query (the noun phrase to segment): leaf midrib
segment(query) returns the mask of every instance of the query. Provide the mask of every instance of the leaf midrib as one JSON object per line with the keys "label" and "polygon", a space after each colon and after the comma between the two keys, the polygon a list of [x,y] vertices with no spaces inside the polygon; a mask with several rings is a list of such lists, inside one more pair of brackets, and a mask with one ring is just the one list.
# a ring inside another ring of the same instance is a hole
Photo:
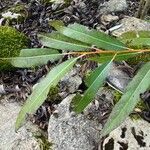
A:
{"label": "leaf midrib", "polygon": [[[43,88],[42,92],[38,95],[36,99],[39,99],[37,98],[41,96],[41,93],[42,95],[44,91],[50,86],[51,86],[52,82],[57,79],[57,76],[58,78],[60,74],[69,66],[76,60],[78,59],[76,59],[74,60],[67,65],[64,69],[61,70],[63,71],[59,71],[61,72],[57,75],[55,77],[49,84],[46,85],[48,86],[44,86],[47,88]],[[30,106],[32,106],[36,101],[37,100],[33,101],[34,102],[29,104],[32,104]],[[32,107],[28,107],[30,108]]]}
{"label": "leaf midrib", "polygon": [[[91,88],[102,74],[106,69],[107,71],[107,66],[111,64],[112,62],[112,61],[108,64],[107,65],[103,70],[94,81],[87,90],[84,95],[86,95],[88,92],[89,90],[90,92]],[[79,107],[81,102],[82,103],[84,96],[80,101],[78,105]]]}
{"label": "leaf midrib", "polygon": [[[112,43],[110,44],[111,43],[97,38],[96,38],[93,36],[80,32],[74,29],[67,27],[69,28],[65,27],[61,27],[63,28],[72,30],[83,35],[84,38],[84,34],[85,35],[93,39],[93,40],[97,40],[104,43],[114,46],[119,47],[117,48],[130,49],[128,47],[120,46]],[[67,35],[66,34],[66,36],[67,36]],[[122,44],[123,44],[123,43],[122,42]]]}
{"label": "leaf midrib", "polygon": [[30,59],[43,57],[46,56],[44,57],[48,56],[46,57],[56,55],[57,56],[66,55],[64,54],[51,54],[49,55],[44,55],[34,56],[30,57],[32,56],[22,57],[14,57],[4,58],[0,58],[0,60],[8,60],[21,59]]}
{"label": "leaf midrib", "polygon": [[61,40],[55,39],[45,36],[41,35],[44,37],[48,39],[53,40],[56,42],[59,42],[65,44],[69,44],[74,46],[78,46],[79,48],[79,46],[85,48],[91,48],[91,47],[83,45],[70,42],[63,41]]}

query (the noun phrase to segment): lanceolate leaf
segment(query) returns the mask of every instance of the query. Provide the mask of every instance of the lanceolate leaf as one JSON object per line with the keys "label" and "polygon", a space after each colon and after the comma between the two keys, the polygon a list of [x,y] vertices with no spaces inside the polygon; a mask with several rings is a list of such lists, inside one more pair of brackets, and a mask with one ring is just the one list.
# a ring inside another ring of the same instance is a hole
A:
{"label": "lanceolate leaf", "polygon": [[109,118],[108,119],[107,123],[105,124],[104,128],[101,133],[102,136],[104,136],[106,135],[119,126],[126,118],[132,111],[136,105],[139,99],[140,99],[139,95],[147,90],[147,89],[150,85],[150,62],[148,62],[141,68],[137,74],[129,84],[126,89],[126,91],[124,95],[123,95],[119,101],[115,106],[113,109],[112,113],[111,113]]}
{"label": "lanceolate leaf", "polygon": [[64,50],[73,51],[83,51],[91,49],[91,45],[90,47],[88,44],[72,39],[65,36],[57,32],[55,32],[50,34],[46,34],[38,35],[38,36],[43,46],[46,46],[52,48]]}
{"label": "lanceolate leaf", "polygon": [[101,48],[107,50],[120,50],[127,49],[127,47],[122,43],[118,40],[114,38],[112,38],[108,35],[105,34],[101,32],[99,32],[93,29],[92,30],[88,30],[88,28],[84,26],[80,25],[76,23],[74,24],[68,26],[68,27],[57,25],[54,24],[53,26],[62,34],[66,36],[74,39],[77,40],[93,45],[98,46],[96,47]]}
{"label": "lanceolate leaf", "polygon": [[19,128],[25,119],[27,113],[33,113],[40,107],[47,97],[48,92],[49,94],[49,89],[52,87],[56,86],[61,78],[71,69],[77,60],[79,58],[75,58],[64,62],[51,70],[44,79],[42,79],[40,83],[36,86],[32,93],[29,97],[19,113],[18,117],[17,118],[15,127],[17,131],[18,128],[19,130]]}
{"label": "lanceolate leaf", "polygon": [[81,113],[88,104],[92,101],[95,96],[95,95],[99,89],[103,84],[106,78],[110,68],[112,61],[108,62],[110,63],[106,63],[97,68],[91,75],[90,78],[89,87],[84,94],[84,96],[75,104],[75,108],[74,109],[77,113]]}
{"label": "lanceolate leaf", "polygon": [[[99,54],[101,55],[92,56],[94,57],[89,57],[88,60],[97,61],[95,62],[101,63],[109,61],[113,58],[114,54]],[[139,53],[135,52],[131,53],[127,53],[117,54],[114,60],[119,61],[126,60],[133,57],[137,56]]]}
{"label": "lanceolate leaf", "polygon": [[22,68],[33,67],[40,65],[46,64],[49,61],[54,62],[56,60],[60,59],[63,55],[64,54],[60,54],[57,50],[47,49],[23,49],[20,54],[20,57],[12,58],[8,58],[11,62],[11,63],[13,66]]}

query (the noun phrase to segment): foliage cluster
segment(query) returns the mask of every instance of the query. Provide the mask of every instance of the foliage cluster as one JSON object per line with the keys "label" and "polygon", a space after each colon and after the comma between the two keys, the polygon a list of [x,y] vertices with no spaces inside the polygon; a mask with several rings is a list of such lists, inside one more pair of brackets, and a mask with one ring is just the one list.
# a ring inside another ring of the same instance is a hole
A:
{"label": "foliage cluster", "polygon": [[[41,80],[36,86],[19,113],[16,123],[16,131],[21,126],[26,117],[26,114],[33,113],[40,107],[47,97],[50,89],[56,86],[62,77],[71,70],[76,62],[80,59],[85,59],[94,61],[102,64],[93,71],[87,78],[86,84],[88,88],[83,95],[78,96],[78,98],[74,104],[74,112],[81,113],[94,98],[97,92],[104,84],[113,61],[118,61],[127,60],[130,58],[135,59],[140,56],[146,52],[150,52],[150,32],[131,32],[123,34],[119,39],[114,38],[109,36],[102,32],[99,32],[93,29],[90,30],[86,27],[76,23],[67,26],[65,26],[60,22],[56,21],[51,23],[51,27],[52,25],[57,31],[53,32],[49,34],[42,34],[38,35],[39,38],[43,46],[47,47],[49,48],[23,49],[21,52],[19,57],[7,58],[13,66],[23,68],[46,64],[48,60],[53,62],[62,58],[66,55],[68,55],[72,58],[61,63],[55,67],[48,73],[46,77]],[[111,114],[101,133],[102,137],[106,135],[121,124],[127,116],[131,113],[138,102],[140,98],[139,95],[148,89],[150,85],[149,78],[150,80],[150,63],[148,57],[147,61],[141,68],[127,87],[119,102],[115,105]]]}

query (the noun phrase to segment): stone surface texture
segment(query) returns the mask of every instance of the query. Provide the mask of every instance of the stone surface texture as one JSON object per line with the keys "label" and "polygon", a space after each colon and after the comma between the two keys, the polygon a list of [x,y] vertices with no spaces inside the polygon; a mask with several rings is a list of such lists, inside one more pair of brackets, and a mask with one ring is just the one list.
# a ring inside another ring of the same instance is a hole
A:
{"label": "stone surface texture", "polygon": [[97,120],[89,120],[87,117],[87,116],[81,114],[77,115],[74,114],[74,112],[70,112],[69,108],[70,104],[71,101],[74,96],[75,95],[70,95],[60,103],[57,108],[57,115],[54,113],[50,118],[49,123],[48,134],[49,138],[49,142],[52,142],[53,144],[53,149],[56,150],[90,150],[94,149],[97,145],[99,141],[100,137],[100,131],[102,127],[100,123],[99,124]]}
{"label": "stone surface texture", "polygon": [[104,13],[117,12],[126,10],[128,6],[127,3],[127,1],[125,0],[109,0],[109,1],[104,3],[103,8],[99,11],[102,13]]}
{"label": "stone surface texture", "polygon": [[113,64],[107,78],[108,84],[123,92],[128,84],[131,80],[131,77],[125,72],[118,68],[116,64],[114,62]]}
{"label": "stone surface texture", "polygon": [[73,93],[77,91],[82,82],[82,79],[79,75],[79,69],[80,68],[76,67],[67,74],[63,77],[60,83],[61,89],[69,94],[69,93]]}
{"label": "stone surface texture", "polygon": [[135,18],[136,17],[129,17],[127,16],[120,21],[121,25],[122,26],[118,29],[112,32],[113,35],[118,37],[119,36],[123,33],[128,31],[132,31],[145,30],[150,31],[150,22],[149,22]]}
{"label": "stone surface texture", "polygon": [[24,126],[21,128],[20,128],[18,132],[15,132],[15,124],[16,118],[20,109],[20,107],[15,101],[14,103],[8,102],[1,102],[0,105],[0,142],[0,150],[40,150],[40,146],[35,137],[33,137],[33,135],[31,131],[31,127],[33,132],[37,132],[38,130],[38,128],[29,122]]}
{"label": "stone surface texture", "polygon": [[147,122],[143,120],[134,120],[134,121],[129,118],[127,118],[125,122],[119,127],[110,133],[109,137],[108,137],[104,140],[103,147],[104,150],[124,150],[149,150],[150,148],[150,124]]}

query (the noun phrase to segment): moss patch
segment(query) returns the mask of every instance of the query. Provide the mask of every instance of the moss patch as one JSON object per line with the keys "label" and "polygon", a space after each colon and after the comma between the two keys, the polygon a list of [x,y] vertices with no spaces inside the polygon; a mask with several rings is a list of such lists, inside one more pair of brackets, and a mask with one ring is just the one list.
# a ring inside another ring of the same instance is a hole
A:
{"label": "moss patch", "polygon": [[[21,33],[15,29],[11,27],[7,26],[0,26],[0,58],[4,58],[13,57],[19,56],[20,52],[21,49],[26,48],[28,44],[28,40],[26,36],[22,33]],[[0,60],[0,71],[11,70],[12,68],[12,67],[11,63],[7,60]]]}
{"label": "moss patch", "polygon": [[34,135],[34,136],[38,141],[38,142],[40,145],[40,149],[43,150],[53,150],[51,149],[52,143],[50,143],[46,137],[44,135],[40,134],[41,135]]}
{"label": "moss patch", "polygon": [[48,94],[47,101],[49,101],[53,103],[56,103],[60,101],[60,97],[58,93],[59,93],[59,87],[57,86],[55,87],[51,87]]}

